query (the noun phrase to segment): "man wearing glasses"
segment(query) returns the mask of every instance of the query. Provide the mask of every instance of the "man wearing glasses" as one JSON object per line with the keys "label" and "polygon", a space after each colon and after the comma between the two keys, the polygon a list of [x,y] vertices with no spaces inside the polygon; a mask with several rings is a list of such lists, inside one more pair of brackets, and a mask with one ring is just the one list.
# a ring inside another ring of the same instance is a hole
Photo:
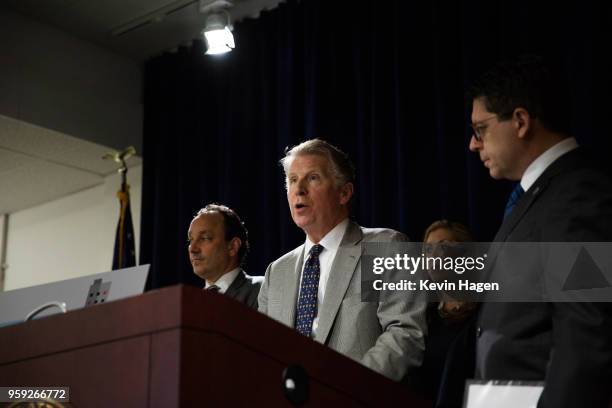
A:
{"label": "man wearing glasses", "polygon": [[[597,168],[569,134],[569,104],[564,97],[563,85],[538,57],[523,57],[514,61],[500,64],[484,75],[473,87],[471,94],[473,102],[472,117],[473,134],[469,144],[470,150],[477,153],[492,178],[518,181],[506,208],[504,220],[495,238],[494,242],[597,242],[612,241],[612,183],[606,174]],[[476,372],[478,378],[488,380],[513,380],[546,381],[538,407],[611,407],[612,351],[612,303],[567,302],[553,303],[495,303],[484,301],[478,318]],[[543,274],[526,269],[525,275],[534,286],[541,282]]]}

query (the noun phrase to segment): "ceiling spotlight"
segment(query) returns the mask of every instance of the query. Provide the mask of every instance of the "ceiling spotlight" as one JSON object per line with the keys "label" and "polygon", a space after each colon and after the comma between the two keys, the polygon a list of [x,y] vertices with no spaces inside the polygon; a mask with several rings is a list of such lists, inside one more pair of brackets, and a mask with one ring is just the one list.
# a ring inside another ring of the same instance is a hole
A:
{"label": "ceiling spotlight", "polygon": [[225,10],[211,14],[206,17],[206,25],[203,31],[207,46],[207,50],[206,54],[210,55],[227,53],[228,52],[235,48],[235,44],[231,25],[229,21],[229,15]]}
{"label": "ceiling spotlight", "polygon": [[234,38],[232,32],[233,27],[231,25],[230,16],[227,9],[233,6],[233,2],[226,0],[200,0],[199,9],[200,13],[207,14],[205,27],[202,33],[205,39],[207,47],[207,54],[211,55],[227,53],[235,48]]}

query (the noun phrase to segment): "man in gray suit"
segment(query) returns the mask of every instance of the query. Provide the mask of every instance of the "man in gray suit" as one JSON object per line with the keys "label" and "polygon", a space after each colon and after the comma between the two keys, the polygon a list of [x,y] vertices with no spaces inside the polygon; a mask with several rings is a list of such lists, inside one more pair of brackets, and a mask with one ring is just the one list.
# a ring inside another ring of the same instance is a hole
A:
{"label": "man in gray suit", "polygon": [[188,230],[189,255],[194,273],[206,281],[204,289],[224,294],[241,302],[253,308],[257,308],[257,296],[261,285],[262,277],[249,277],[240,266],[244,264],[249,249],[248,232],[244,224],[233,210],[225,206],[216,204],[209,204],[198,212],[192,221]]}
{"label": "man in gray suit", "polygon": [[349,202],[353,194],[354,168],[347,155],[325,141],[313,139],[292,148],[281,161],[286,177],[287,198],[293,220],[306,234],[305,243],[270,264],[259,294],[259,311],[279,321],[382,374],[394,380],[401,380],[410,367],[420,366],[424,347],[423,336],[425,303],[421,301],[410,302],[409,295],[383,302],[363,302],[361,296],[361,243],[405,241],[406,236],[393,230],[363,228],[349,220]]}

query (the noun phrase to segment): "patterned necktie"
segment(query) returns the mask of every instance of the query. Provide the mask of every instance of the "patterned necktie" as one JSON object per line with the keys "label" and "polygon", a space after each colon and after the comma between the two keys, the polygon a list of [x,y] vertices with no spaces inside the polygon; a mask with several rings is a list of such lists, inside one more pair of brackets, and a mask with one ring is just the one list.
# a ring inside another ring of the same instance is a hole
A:
{"label": "patterned necktie", "polygon": [[504,213],[504,220],[508,217],[519,200],[524,193],[524,191],[520,183],[517,183],[515,187],[512,191],[510,196],[507,202]]}
{"label": "patterned necktie", "polygon": [[304,267],[301,284],[296,314],[295,328],[300,333],[306,336],[310,337],[312,333],[312,329],[313,321],[317,312],[318,292],[318,288],[320,273],[319,253],[324,249],[322,245],[318,244],[311,248],[308,259]]}
{"label": "patterned necktie", "polygon": [[220,291],[220,287],[216,285],[212,284],[214,285],[209,286],[206,290],[214,293],[218,293]]}

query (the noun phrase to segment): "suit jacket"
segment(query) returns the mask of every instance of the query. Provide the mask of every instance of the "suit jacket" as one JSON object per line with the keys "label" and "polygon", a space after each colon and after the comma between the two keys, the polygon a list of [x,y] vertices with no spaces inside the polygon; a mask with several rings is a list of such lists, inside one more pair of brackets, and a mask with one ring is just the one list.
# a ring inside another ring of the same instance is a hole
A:
{"label": "suit jacket", "polygon": [[253,277],[248,275],[242,270],[241,270],[224,294],[245,304],[252,308],[258,309],[257,299],[261,284],[263,280],[263,277]]}
{"label": "suit jacket", "polygon": [[[612,303],[569,303],[482,303],[477,330],[477,376],[484,379],[545,380],[546,384],[539,402],[539,407],[609,407],[612,381]],[[582,150],[578,148],[562,156],[551,164],[519,201],[510,216],[505,220],[495,238],[495,242],[591,242],[612,241],[612,183],[608,175],[596,168]],[[530,276],[531,281],[536,286],[543,276]]]}
{"label": "suit jacket", "polygon": [[[323,302],[318,312],[319,321],[314,340],[327,345],[331,348],[394,380],[401,380],[409,368],[421,364],[424,347],[425,320],[424,315],[426,303],[420,299],[410,303],[410,294],[403,294],[385,302],[361,302],[361,242],[381,242],[406,241],[406,236],[390,229],[368,229],[351,222],[348,227],[333,262]],[[269,264],[259,296],[259,311],[290,327],[294,327],[295,315],[301,271],[304,260],[304,244]]]}

